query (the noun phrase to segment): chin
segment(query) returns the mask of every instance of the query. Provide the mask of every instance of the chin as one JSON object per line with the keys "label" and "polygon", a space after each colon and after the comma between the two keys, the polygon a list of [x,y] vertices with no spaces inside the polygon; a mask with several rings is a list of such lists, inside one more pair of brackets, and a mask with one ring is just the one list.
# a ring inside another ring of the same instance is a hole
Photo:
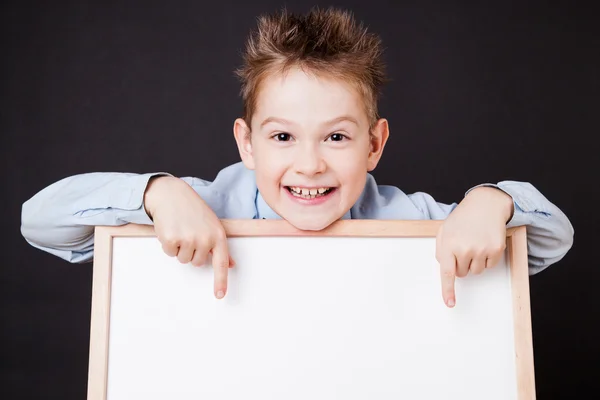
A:
{"label": "chin", "polygon": [[298,218],[292,218],[288,219],[286,218],[287,221],[296,228],[300,230],[309,231],[318,231],[322,230],[326,228],[338,219],[332,219],[334,220],[320,218],[316,219]]}

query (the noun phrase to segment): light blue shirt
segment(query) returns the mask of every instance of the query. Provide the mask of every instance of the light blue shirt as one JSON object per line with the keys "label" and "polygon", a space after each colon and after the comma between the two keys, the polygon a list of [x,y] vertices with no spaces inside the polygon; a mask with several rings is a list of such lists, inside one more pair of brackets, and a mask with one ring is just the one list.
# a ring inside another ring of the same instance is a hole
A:
{"label": "light blue shirt", "polygon": [[[151,177],[170,174],[162,173],[137,174],[129,173],[88,173],[68,177],[46,187],[23,204],[21,233],[32,246],[74,263],[87,262],[93,260],[94,226],[116,226],[131,223],[149,225],[153,223],[146,212],[143,203],[145,189]],[[574,231],[570,222],[561,210],[549,201],[530,183],[511,181],[505,181],[495,184],[485,184],[476,186],[490,186],[498,188],[512,197],[514,204],[514,214],[507,227],[526,225],[530,274],[535,274],[562,259],[572,246]],[[212,182],[193,177],[180,178],[190,185],[221,219],[282,219],[266,203],[257,188],[253,171],[249,170],[240,162],[223,169]],[[355,205],[341,219],[422,220],[441,220],[446,218],[458,204],[437,203],[430,195],[421,192],[406,194],[396,187],[377,185],[372,175],[368,174],[364,190]]]}

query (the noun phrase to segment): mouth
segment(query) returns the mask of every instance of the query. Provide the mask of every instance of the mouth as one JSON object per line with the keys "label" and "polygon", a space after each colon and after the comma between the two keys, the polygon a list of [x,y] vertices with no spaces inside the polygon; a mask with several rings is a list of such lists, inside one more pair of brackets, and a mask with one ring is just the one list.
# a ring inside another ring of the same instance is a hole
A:
{"label": "mouth", "polygon": [[291,195],[297,198],[302,199],[309,200],[326,197],[337,189],[333,187],[305,188],[299,187],[285,186]]}

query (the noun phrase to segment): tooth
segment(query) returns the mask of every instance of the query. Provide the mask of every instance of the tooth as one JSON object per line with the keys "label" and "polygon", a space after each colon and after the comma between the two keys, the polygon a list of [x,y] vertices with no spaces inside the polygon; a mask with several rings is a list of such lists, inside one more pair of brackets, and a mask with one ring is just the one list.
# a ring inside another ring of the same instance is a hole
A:
{"label": "tooth", "polygon": [[318,191],[319,194],[321,194],[325,192],[327,190],[324,188],[319,188]]}
{"label": "tooth", "polygon": [[301,194],[304,195],[308,195],[310,193],[308,189],[301,189]]}
{"label": "tooth", "polygon": [[309,190],[310,194],[310,195],[314,196],[315,195],[319,192],[318,191],[317,189],[311,189]]}

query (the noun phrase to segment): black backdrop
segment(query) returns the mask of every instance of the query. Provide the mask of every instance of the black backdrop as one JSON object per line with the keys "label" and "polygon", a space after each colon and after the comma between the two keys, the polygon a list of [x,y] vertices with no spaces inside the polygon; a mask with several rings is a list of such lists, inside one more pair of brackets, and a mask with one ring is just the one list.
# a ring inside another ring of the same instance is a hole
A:
{"label": "black backdrop", "polygon": [[[86,394],[92,264],[72,265],[28,245],[19,234],[21,204],[45,186],[67,175],[93,171],[168,172],[212,179],[221,168],[238,160],[231,129],[233,120],[242,112],[234,73],[247,32],[259,13],[273,11],[286,4],[291,11],[305,11],[315,4],[308,1],[261,1],[175,2],[144,1],[137,3],[80,0],[57,2],[4,1],[2,7],[2,79],[1,136],[3,253],[1,268],[2,399],[84,399]],[[530,280],[538,399],[567,399],[594,387],[599,375],[598,285],[600,272],[592,250],[598,241],[598,144],[600,32],[592,10],[574,2],[566,6],[500,1],[474,6],[454,1],[422,2],[370,0],[330,4],[347,7],[384,38],[391,80],[385,91],[380,112],[390,120],[392,135],[375,175],[379,183],[396,185],[406,192],[426,191],[442,202],[460,201],[467,188],[482,182],[510,179],[530,181],[569,216],[576,230],[574,247],[562,261]]]}

